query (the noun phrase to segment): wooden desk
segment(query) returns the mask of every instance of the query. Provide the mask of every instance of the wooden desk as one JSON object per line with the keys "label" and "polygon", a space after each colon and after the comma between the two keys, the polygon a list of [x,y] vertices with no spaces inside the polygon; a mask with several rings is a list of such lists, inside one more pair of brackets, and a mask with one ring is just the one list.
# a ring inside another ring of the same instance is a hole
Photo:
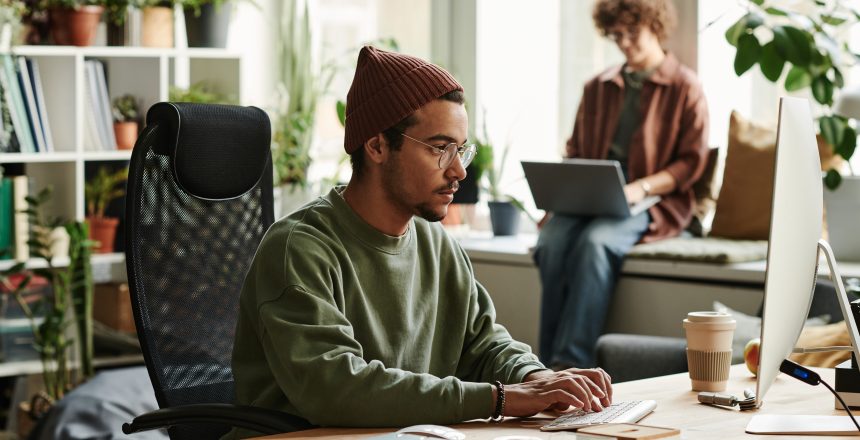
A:
{"label": "wooden desk", "polygon": [[[640,422],[643,424],[681,428],[683,439],[714,439],[727,440],[739,438],[751,438],[768,439],[776,437],[785,438],[790,436],[754,436],[745,433],[745,427],[754,414],[796,414],[847,415],[844,411],[835,411],[833,395],[823,386],[813,387],[783,375],[779,376],[765,398],[765,402],[760,410],[745,412],[702,405],[697,402],[697,393],[690,390],[690,382],[687,373],[616,384],[614,388],[615,400],[633,400],[652,399],[658,402],[656,410]],[[576,438],[573,432],[542,432],[538,428],[552,419],[546,418],[527,419],[510,419],[501,424],[493,424],[482,421],[474,421],[453,426],[466,434],[466,439],[483,439],[490,440],[508,436],[527,436],[542,439]],[[322,428],[313,430],[263,437],[259,439],[324,439],[328,438],[351,439],[366,438],[394,431],[394,429],[342,429]],[[755,380],[743,365],[732,366],[730,382],[726,391],[732,394],[742,395],[745,388],[755,389]],[[816,369],[829,384],[833,385],[834,369]],[[802,437],[812,439],[844,439],[845,437],[817,437]]]}

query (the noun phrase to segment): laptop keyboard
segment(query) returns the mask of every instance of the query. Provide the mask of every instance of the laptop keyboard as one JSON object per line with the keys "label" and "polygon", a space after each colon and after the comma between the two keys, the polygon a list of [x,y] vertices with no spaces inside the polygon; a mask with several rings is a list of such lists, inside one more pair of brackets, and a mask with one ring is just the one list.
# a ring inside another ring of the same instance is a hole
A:
{"label": "laptop keyboard", "polygon": [[614,403],[600,412],[586,412],[579,410],[560,416],[552,422],[542,427],[541,430],[546,431],[574,430],[588,426],[611,423],[635,423],[651,413],[656,407],[656,401],[652,400],[645,400],[643,401],[630,401]]}

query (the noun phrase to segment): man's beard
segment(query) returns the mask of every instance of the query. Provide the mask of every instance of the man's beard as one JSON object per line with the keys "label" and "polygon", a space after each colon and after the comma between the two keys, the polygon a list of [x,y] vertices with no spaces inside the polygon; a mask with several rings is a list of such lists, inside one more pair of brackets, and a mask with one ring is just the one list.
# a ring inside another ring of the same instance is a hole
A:
{"label": "man's beard", "polygon": [[[403,182],[405,179],[396,163],[392,163],[384,170],[383,181],[383,185],[391,200],[403,204],[408,204],[408,195],[401,189],[404,188]],[[417,216],[431,222],[441,221],[447,214],[447,209],[441,210],[435,210],[432,204],[428,202],[424,202],[414,206],[407,206]],[[450,190],[459,188],[459,182],[455,180],[433,191],[434,194],[440,191]]]}

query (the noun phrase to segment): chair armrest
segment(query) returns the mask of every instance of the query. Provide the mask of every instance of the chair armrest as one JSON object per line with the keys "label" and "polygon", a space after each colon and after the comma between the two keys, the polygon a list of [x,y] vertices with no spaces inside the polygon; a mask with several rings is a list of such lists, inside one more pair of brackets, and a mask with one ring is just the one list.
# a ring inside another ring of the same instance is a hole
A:
{"label": "chair armrest", "polygon": [[264,434],[274,434],[308,429],[315,427],[305,420],[288,413],[257,407],[226,404],[192,404],[156,410],[136,417],[131,423],[124,423],[122,429],[125,434],[155,429],[167,428],[171,426],[196,423],[217,424],[247,429]]}

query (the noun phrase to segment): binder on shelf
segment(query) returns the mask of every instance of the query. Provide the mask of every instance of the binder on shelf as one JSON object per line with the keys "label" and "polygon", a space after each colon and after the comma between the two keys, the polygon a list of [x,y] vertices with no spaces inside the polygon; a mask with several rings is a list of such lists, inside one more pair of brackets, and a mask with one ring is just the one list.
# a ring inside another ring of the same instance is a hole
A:
{"label": "binder on shelf", "polygon": [[97,106],[95,97],[95,86],[91,72],[92,70],[89,63],[85,63],[84,92],[84,149],[89,150],[102,151],[107,149],[102,142],[102,138],[98,125]]}
{"label": "binder on shelf", "polygon": [[2,178],[0,181],[0,260],[6,260],[10,259],[14,256],[13,239],[13,224],[14,220],[13,197],[13,181],[9,178]]}
{"label": "binder on shelf", "polygon": [[50,128],[49,119],[41,78],[39,70],[39,65],[37,59],[26,59],[29,70],[30,80],[34,91],[36,104],[39,113],[43,136],[47,152],[54,152],[53,136]]}
{"label": "binder on shelf", "polygon": [[25,57],[18,57],[16,61],[18,65],[18,81],[22,91],[22,95],[27,113],[30,121],[30,130],[34,140],[36,152],[45,152],[46,150],[44,135],[41,122],[41,116],[37,105],[34,91],[30,76],[29,68]]}
{"label": "binder on shelf", "polygon": [[29,122],[23,102],[17,79],[16,71],[10,54],[1,54],[3,67],[0,70],[0,85],[4,90],[4,99],[8,108],[13,128],[20,152],[27,153],[35,152],[35,147],[30,133]]}
{"label": "binder on shelf", "polygon": [[117,150],[116,138],[113,129],[113,124],[112,109],[106,81],[106,73],[104,67],[104,63],[100,61],[92,61],[97,86],[99,109],[103,131],[106,135],[105,141],[109,150]]}
{"label": "binder on shelf", "polygon": [[29,258],[29,249],[28,245],[29,233],[29,225],[27,213],[21,211],[27,208],[26,198],[28,194],[29,179],[26,175],[10,177],[13,183],[13,193],[12,197],[13,201],[12,205],[14,210],[14,254],[16,261],[27,261]]}

